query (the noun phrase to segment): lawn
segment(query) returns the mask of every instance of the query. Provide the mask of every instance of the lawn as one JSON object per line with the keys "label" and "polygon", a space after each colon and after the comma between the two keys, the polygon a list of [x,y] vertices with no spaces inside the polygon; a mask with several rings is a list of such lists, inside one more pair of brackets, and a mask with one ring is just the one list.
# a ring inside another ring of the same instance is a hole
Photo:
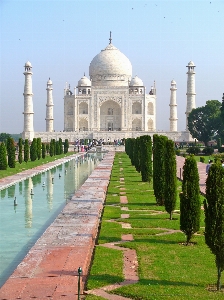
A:
{"label": "lawn", "polygon": [[[169,215],[165,211],[164,207],[157,206],[153,192],[152,184],[142,183],[140,174],[136,172],[128,157],[125,153],[117,153],[115,158],[106,200],[102,221],[102,223],[94,258],[87,284],[87,289],[92,289],[101,287],[124,280],[122,269],[123,263],[121,251],[102,247],[102,244],[112,242],[120,241],[122,234],[132,234],[134,239],[133,241],[120,244],[121,246],[135,249],[137,253],[139,268],[138,266],[139,283],[121,287],[112,291],[112,293],[133,299],[179,299],[224,299],[224,291],[220,292],[212,291],[217,279],[217,273],[215,263],[215,257],[211,253],[204,240],[203,230],[204,226],[204,218],[203,211],[201,211],[201,228],[199,232],[193,236],[191,246],[184,246],[186,239],[184,234],[179,231],[179,197],[178,195],[176,211],[173,216],[174,220],[169,220]],[[125,187],[126,195],[128,199],[128,204],[124,205],[119,203],[120,187]],[[121,219],[121,207],[128,207],[129,211],[125,211],[129,214],[129,219]],[[131,224],[131,228],[122,228],[120,222],[125,222]],[[94,296],[88,295],[85,299],[101,299]],[[170,230],[174,230],[171,234],[157,235],[159,233],[166,233]],[[120,184],[120,177],[124,177],[124,184]],[[178,183],[178,190],[181,191],[181,183]],[[107,222],[112,219],[116,222]]]}
{"label": "lawn", "polygon": [[74,152],[68,152],[68,153],[55,156],[52,157],[47,155],[45,159],[41,158],[40,159],[40,160],[24,162],[23,161],[20,165],[18,161],[17,160],[15,168],[9,168],[8,166],[7,170],[0,170],[0,179],[9,176],[14,175],[25,170],[31,169],[41,165],[44,164],[54,161],[57,159],[59,159],[74,154]]}

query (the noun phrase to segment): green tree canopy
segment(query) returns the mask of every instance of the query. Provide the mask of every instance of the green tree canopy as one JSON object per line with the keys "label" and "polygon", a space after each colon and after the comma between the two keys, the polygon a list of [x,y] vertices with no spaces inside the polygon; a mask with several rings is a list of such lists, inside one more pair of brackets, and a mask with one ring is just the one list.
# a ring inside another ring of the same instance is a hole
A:
{"label": "green tree canopy", "polygon": [[0,133],[0,142],[4,142],[6,144],[8,138],[11,138],[11,135],[7,133]]}
{"label": "green tree canopy", "polygon": [[195,138],[200,141],[204,142],[206,146],[207,144],[211,138],[218,135],[221,127],[221,109],[220,111],[222,104],[217,100],[208,100],[207,102],[206,100],[206,105],[192,110],[189,115],[188,120],[188,128],[193,138]]}

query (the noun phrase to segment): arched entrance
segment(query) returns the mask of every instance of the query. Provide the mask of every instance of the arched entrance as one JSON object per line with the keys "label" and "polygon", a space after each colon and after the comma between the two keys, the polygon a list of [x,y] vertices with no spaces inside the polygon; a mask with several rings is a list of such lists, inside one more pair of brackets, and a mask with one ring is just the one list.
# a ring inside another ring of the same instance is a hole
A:
{"label": "arched entrance", "polygon": [[121,109],[118,103],[115,102],[111,100],[110,100],[103,103],[100,108],[100,130],[105,131],[117,131],[121,130]]}

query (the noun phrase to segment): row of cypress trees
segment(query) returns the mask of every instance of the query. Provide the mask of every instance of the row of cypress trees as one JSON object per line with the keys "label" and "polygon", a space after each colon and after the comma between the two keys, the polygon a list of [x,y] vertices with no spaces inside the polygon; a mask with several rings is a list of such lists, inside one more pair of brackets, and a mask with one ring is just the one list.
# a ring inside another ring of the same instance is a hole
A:
{"label": "row of cypress trees", "polygon": [[152,144],[151,137],[146,135],[145,136],[141,136],[135,139],[136,138],[130,138],[126,139],[125,144],[125,151],[128,155],[131,161],[132,165],[134,165],[137,171],[141,173],[143,183],[144,182],[148,182],[150,183],[152,179]]}
{"label": "row of cypress trees", "polygon": [[[28,162],[29,158],[32,161],[39,160],[42,156],[43,160],[46,156],[46,152],[50,154],[50,156],[59,155],[63,153],[67,153],[69,148],[69,143],[67,138],[64,144],[64,150],[63,147],[63,143],[61,137],[57,142],[53,139],[51,140],[50,145],[41,142],[41,138],[34,138],[30,146],[28,139],[26,139],[23,147],[23,141],[20,137],[18,144],[18,162],[21,164],[23,161]],[[15,156],[15,146],[13,138],[9,137],[6,144],[3,141],[0,145],[0,170],[6,170],[8,166],[11,168],[15,168],[16,161]]]}
{"label": "row of cypress trees", "polygon": [[[206,198],[204,201],[205,225],[205,242],[215,256],[215,260],[217,271],[217,290],[221,290],[221,274],[224,269],[224,170],[219,161],[210,167],[209,173],[206,182]],[[153,135],[153,186],[156,199],[158,205],[165,205],[165,209],[170,215],[170,219],[172,219],[172,213],[175,209],[177,196],[176,158],[175,153],[174,143],[165,136]],[[198,232],[200,228],[200,223],[201,205],[200,198],[199,175],[196,161],[193,156],[189,156],[185,160],[183,171],[182,191],[180,194],[180,229],[186,236],[186,245],[188,245],[194,233]],[[147,150],[141,151],[137,148],[141,145],[138,139],[128,139],[126,142],[126,152],[129,156],[133,165],[136,167],[136,170],[141,172],[142,166],[139,170],[139,165],[138,161],[148,164],[147,155]]]}

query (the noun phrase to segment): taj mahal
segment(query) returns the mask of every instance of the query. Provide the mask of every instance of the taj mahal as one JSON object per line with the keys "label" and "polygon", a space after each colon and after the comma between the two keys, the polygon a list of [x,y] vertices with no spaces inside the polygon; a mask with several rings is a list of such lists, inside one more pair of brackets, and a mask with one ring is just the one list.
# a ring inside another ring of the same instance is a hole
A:
{"label": "taj mahal", "polygon": [[[103,50],[92,59],[89,66],[89,78],[84,74],[73,91],[66,82],[64,92],[64,130],[60,132],[54,132],[53,97],[53,83],[50,79],[47,81],[46,96],[46,132],[35,132],[33,124],[34,117],[33,104],[32,81],[32,66],[29,61],[25,63],[24,103],[24,127],[22,135],[24,139],[41,138],[43,142],[48,142],[52,139],[68,139],[70,143],[80,139],[92,139],[108,141],[120,140],[126,138],[134,138],[144,135],[148,135],[152,136],[156,133],[160,134],[156,129],[156,85],[154,80],[148,94],[142,80],[137,76],[133,76],[132,71],[132,65],[129,59],[118,49],[112,43],[111,35],[110,33],[109,44]],[[170,114],[170,130],[161,132],[174,141],[191,141],[192,139],[188,130],[182,131],[177,131],[177,119],[176,82],[172,79],[170,90],[170,102],[169,106]],[[187,127],[187,118],[192,109],[195,108],[195,65],[191,60],[187,66],[186,119],[186,129]]]}

